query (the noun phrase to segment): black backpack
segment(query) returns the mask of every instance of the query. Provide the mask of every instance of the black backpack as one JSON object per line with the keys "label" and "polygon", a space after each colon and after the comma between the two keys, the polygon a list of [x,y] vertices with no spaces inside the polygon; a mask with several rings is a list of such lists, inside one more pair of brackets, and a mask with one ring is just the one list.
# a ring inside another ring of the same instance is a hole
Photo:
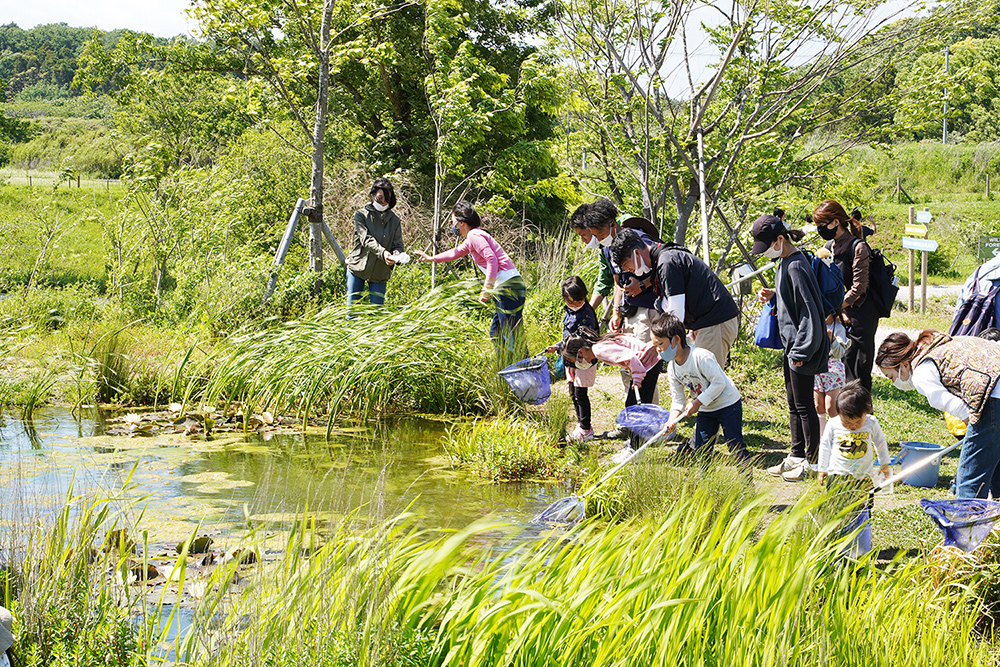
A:
{"label": "black backpack", "polygon": [[880,250],[869,246],[870,255],[869,272],[869,285],[867,294],[874,304],[876,312],[878,318],[886,318],[890,316],[899,288],[897,279],[895,275],[896,266],[886,258]]}

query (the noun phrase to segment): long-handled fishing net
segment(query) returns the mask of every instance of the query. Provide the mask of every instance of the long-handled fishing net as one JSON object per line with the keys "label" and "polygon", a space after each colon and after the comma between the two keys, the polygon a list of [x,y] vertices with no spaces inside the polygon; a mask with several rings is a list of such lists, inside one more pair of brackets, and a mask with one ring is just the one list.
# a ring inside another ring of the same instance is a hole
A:
{"label": "long-handled fishing net", "polygon": [[597,482],[577,496],[569,496],[556,501],[532,520],[537,523],[575,524],[586,516],[586,497],[603,484],[622,468],[637,457],[649,446],[669,433],[666,429],[670,414],[668,410],[656,405],[640,404],[627,407],[617,416],[616,421],[619,426],[645,438],[645,442],[628,456],[612,468]]}
{"label": "long-handled fishing net", "polygon": [[923,510],[932,520],[944,536],[943,544],[947,546],[954,546],[966,552],[971,552],[981,544],[991,532],[995,523],[1000,519],[1000,502],[983,499],[957,499],[937,500],[921,499],[920,503]]}

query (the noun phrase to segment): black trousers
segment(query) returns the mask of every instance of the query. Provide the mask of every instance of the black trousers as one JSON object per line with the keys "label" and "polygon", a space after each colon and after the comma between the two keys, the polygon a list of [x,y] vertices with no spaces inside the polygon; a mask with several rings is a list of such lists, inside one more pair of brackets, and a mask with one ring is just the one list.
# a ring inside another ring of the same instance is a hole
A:
{"label": "black trousers", "polygon": [[815,374],[798,372],[791,369],[787,356],[783,356],[783,369],[789,413],[791,442],[791,456],[807,459],[810,464],[818,463],[818,452],[820,437],[819,421],[813,398],[813,391]]}
{"label": "black trousers", "polygon": [[655,394],[659,376],[661,372],[663,363],[660,359],[646,374],[638,391],[638,398],[634,386],[630,387],[626,398],[625,407],[638,404],[649,404],[653,402],[653,398]]}
{"label": "black trousers", "polygon": [[[651,404],[655,394],[659,376],[662,370],[663,363],[661,359],[646,374],[638,391],[632,385],[627,394],[625,405],[627,407],[638,404]],[[633,449],[637,449],[645,441],[640,437],[633,433],[630,437],[630,445]]]}
{"label": "black trousers", "polygon": [[575,412],[580,428],[587,430],[591,430],[591,405],[587,387],[581,387],[575,386],[572,382],[568,382],[568,388],[574,406]]}
{"label": "black trousers", "polygon": [[847,328],[847,333],[850,343],[843,359],[845,367],[846,380],[849,382],[857,379],[870,393],[872,384],[872,372],[875,355],[875,336],[878,323],[878,318],[873,304],[867,300],[859,307],[852,307],[844,310],[851,324]]}

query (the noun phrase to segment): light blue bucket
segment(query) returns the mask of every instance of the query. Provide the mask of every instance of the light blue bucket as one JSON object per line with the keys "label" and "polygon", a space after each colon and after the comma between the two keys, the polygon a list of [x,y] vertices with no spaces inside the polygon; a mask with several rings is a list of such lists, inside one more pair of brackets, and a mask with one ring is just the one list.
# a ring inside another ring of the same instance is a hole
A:
{"label": "light blue bucket", "polygon": [[931,488],[936,486],[938,482],[940,458],[916,470],[906,473],[907,468],[946,448],[942,445],[920,442],[903,442],[901,446],[901,451],[896,460],[902,467],[900,472],[905,474],[900,481],[905,484],[913,486]]}

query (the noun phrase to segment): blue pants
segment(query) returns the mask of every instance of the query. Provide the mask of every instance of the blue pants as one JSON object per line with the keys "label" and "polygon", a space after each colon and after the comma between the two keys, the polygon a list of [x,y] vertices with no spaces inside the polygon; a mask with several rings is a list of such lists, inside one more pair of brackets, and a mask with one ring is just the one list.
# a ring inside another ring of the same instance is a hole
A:
{"label": "blue pants", "polygon": [[960,499],[986,498],[991,491],[994,500],[1000,499],[1000,399],[988,398],[977,423],[969,423],[961,451],[956,478],[956,496]]}
{"label": "blue pants", "polygon": [[[346,273],[347,300],[348,305],[353,304],[361,298],[365,288],[365,280],[357,276],[349,270]],[[373,305],[383,305],[386,289],[387,282],[368,282],[369,303]]]}
{"label": "blue pants", "polygon": [[693,447],[697,451],[704,445],[712,442],[721,427],[725,440],[731,452],[737,452],[746,450],[743,438],[742,429],[743,413],[742,399],[729,406],[713,411],[707,412],[702,410],[697,413],[696,418]]}
{"label": "blue pants", "polygon": [[493,297],[496,310],[491,323],[490,334],[496,348],[502,367],[526,358],[528,353],[521,326],[523,308],[526,300],[527,287],[518,275],[497,286]]}

